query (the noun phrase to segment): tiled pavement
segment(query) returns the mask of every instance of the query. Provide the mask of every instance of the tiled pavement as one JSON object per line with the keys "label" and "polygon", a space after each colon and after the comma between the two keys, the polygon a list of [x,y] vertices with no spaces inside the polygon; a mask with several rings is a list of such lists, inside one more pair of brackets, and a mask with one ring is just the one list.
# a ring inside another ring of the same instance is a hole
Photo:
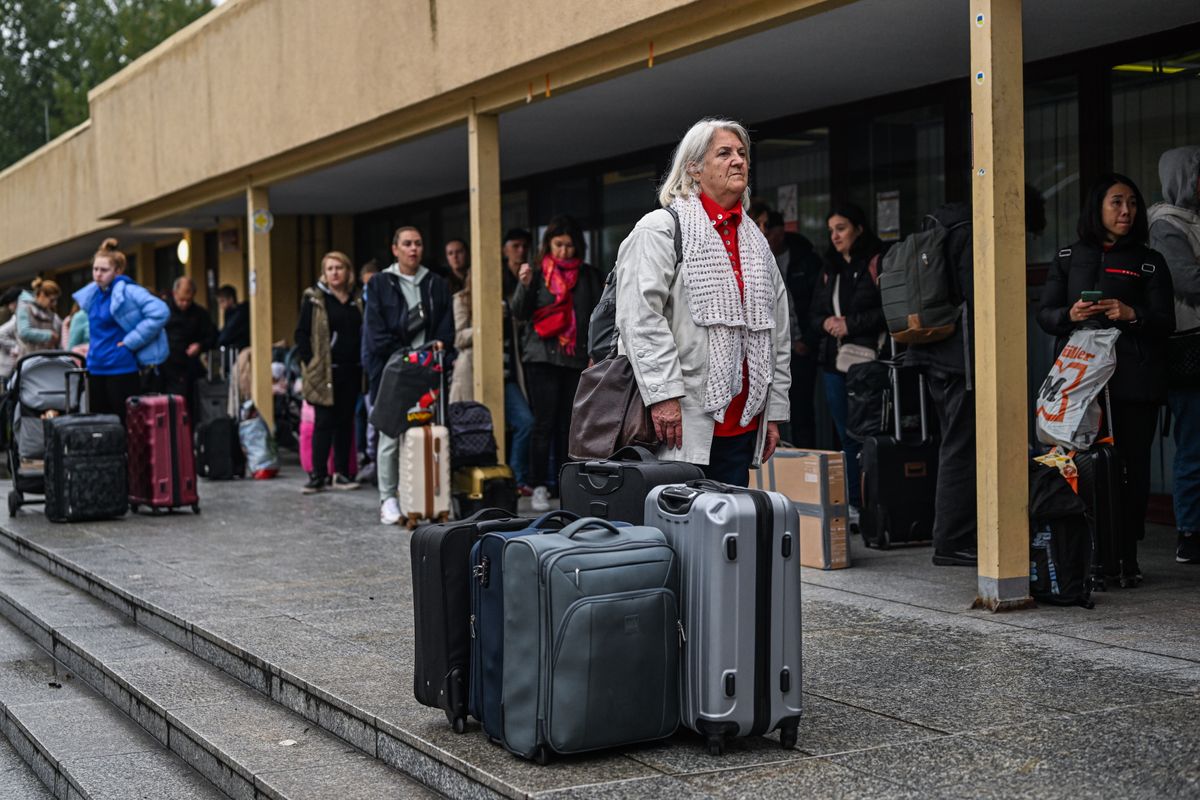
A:
{"label": "tiled pavement", "polygon": [[[421,707],[412,698],[412,629],[408,533],[379,525],[371,491],[301,497],[298,471],[292,479],[202,485],[202,515],[138,516],[114,522],[53,526],[34,511],[0,523],[0,544],[93,594],[190,653],[225,670],[324,729],[449,796],[576,797],[966,797],[1200,797],[1200,569],[1173,563],[1169,531],[1155,530],[1143,547],[1144,586],[1099,595],[1095,610],[1050,608],[999,615],[973,611],[974,572],[930,565],[928,549],[868,552],[854,543],[855,568],[833,574],[805,570],[803,679],[807,701],[797,751],[787,752],[768,739],[736,741],[723,757],[709,757],[700,738],[682,733],[667,743],[538,766],[519,760],[487,741],[475,726],[462,736],[451,733],[441,712]],[[119,631],[84,618],[69,633],[100,654],[120,645]],[[201,704],[211,725],[246,726],[236,710]]]}

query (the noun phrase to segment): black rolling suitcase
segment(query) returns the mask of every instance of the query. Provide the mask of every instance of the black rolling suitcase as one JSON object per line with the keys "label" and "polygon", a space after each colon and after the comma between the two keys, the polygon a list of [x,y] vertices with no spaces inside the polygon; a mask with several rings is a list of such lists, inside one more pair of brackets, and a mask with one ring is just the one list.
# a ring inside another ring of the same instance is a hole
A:
{"label": "black rolling suitcase", "polygon": [[227,480],[245,476],[246,460],[238,436],[238,423],[229,416],[202,423],[196,433],[196,462],[198,474],[202,477],[213,480]]}
{"label": "black rolling suitcase", "polygon": [[471,577],[470,550],[480,536],[479,523],[509,518],[509,511],[490,508],[481,510],[464,520],[420,526],[414,531],[410,545],[415,625],[414,646],[414,692],[416,700],[424,705],[442,709],[456,732],[463,732],[468,711],[469,672],[472,634],[471,627]]}
{"label": "black rolling suitcase", "polygon": [[862,486],[860,528],[866,546],[885,549],[898,544],[928,544],[932,539],[937,479],[938,441],[929,435],[926,392],[923,375],[918,383],[920,438],[905,438],[898,362],[893,359],[889,364],[892,381],[892,411],[894,435],[867,436],[863,439],[861,476]]}
{"label": "black rolling suitcase", "polygon": [[669,461],[658,461],[650,451],[642,447],[627,447],[618,451],[608,460],[566,463],[561,469],[559,483],[561,507],[582,516],[623,521],[636,525],[643,525],[646,498],[654,487],[666,484],[676,484],[704,478],[702,470],[693,464]]}
{"label": "black rolling suitcase", "polygon": [[1133,565],[1136,560],[1136,542],[1132,536],[1123,535],[1125,480],[1124,467],[1114,443],[1111,425],[1111,406],[1107,386],[1104,391],[1105,424],[1109,426],[1110,436],[1099,440],[1088,451],[1075,454],[1074,459],[1077,471],[1078,491],[1086,506],[1093,540],[1093,589],[1102,591],[1111,586],[1127,587],[1137,585]]}
{"label": "black rolling suitcase", "polygon": [[[49,520],[56,522],[67,522],[115,518],[124,515],[129,507],[127,464],[127,444],[125,428],[117,415],[73,413],[44,420],[45,442],[44,480],[45,486],[44,512]],[[67,373],[66,396],[71,397],[71,375],[78,375],[82,381],[86,373],[82,370],[73,370]]]}

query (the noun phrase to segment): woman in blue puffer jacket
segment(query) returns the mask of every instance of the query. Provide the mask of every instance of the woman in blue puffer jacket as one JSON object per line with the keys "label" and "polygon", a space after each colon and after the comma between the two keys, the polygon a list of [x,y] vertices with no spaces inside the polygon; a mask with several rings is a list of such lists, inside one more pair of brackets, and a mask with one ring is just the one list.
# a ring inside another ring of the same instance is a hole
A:
{"label": "woman in blue puffer jacket", "polygon": [[142,376],[148,375],[168,357],[168,347],[165,326],[169,316],[168,305],[124,274],[127,258],[118,248],[117,240],[109,238],[102,243],[93,260],[93,282],[76,292],[73,297],[87,316],[90,326],[90,348],[87,355],[88,391],[91,412],[118,414],[124,420],[126,399],[144,391]]}

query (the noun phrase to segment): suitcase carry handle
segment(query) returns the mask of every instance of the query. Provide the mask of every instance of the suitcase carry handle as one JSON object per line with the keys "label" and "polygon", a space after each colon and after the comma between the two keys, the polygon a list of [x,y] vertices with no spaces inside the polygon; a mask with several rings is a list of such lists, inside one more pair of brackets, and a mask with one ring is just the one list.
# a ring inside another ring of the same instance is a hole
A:
{"label": "suitcase carry handle", "polygon": [[677,515],[688,510],[697,495],[696,491],[685,486],[672,485],[664,488],[659,496],[659,505],[661,509],[669,513]]}
{"label": "suitcase carry handle", "polygon": [[[638,445],[629,445],[619,449],[610,456],[606,461],[633,461],[645,463],[652,462],[656,460],[655,454],[651,452],[648,448]],[[594,463],[604,463],[602,462],[591,462]]]}
{"label": "suitcase carry handle", "polygon": [[535,529],[540,529],[547,523],[556,519],[560,519],[567,523],[571,523],[580,519],[579,515],[568,510],[561,509],[546,513],[534,520],[529,527]]}
{"label": "suitcase carry handle", "polygon": [[468,517],[459,521],[461,523],[467,523],[508,519],[514,517],[511,513],[503,509],[493,507],[489,507],[478,510]]}
{"label": "suitcase carry handle", "polygon": [[732,491],[737,491],[739,487],[732,487],[731,485],[707,478],[702,478],[686,482],[686,486],[693,488],[709,491],[714,491],[724,493],[728,493]]}
{"label": "suitcase carry handle", "polygon": [[613,535],[620,536],[620,531],[615,525],[608,521],[597,517],[586,517],[577,520],[556,533],[568,538],[573,539],[577,533],[586,530],[604,530],[612,533]]}

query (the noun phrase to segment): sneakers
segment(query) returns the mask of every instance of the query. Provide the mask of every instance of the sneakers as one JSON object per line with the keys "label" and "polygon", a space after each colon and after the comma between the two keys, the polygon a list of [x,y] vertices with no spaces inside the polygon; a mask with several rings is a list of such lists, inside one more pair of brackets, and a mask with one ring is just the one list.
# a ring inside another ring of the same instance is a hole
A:
{"label": "sneakers", "polygon": [[302,493],[306,495],[310,495],[324,491],[326,484],[326,480],[324,476],[313,474],[303,488]]}
{"label": "sneakers", "polygon": [[350,490],[356,490],[360,487],[360,483],[339,473],[335,473],[332,477],[330,485],[332,489],[345,491]]}
{"label": "sneakers", "polygon": [[532,491],[531,505],[532,509],[537,512],[545,512],[550,510],[550,492],[546,486],[538,486]]}
{"label": "sneakers", "polygon": [[386,500],[382,503],[380,513],[380,523],[386,525],[393,525],[398,524],[402,516],[400,507],[397,499],[393,497]]}
{"label": "sneakers", "polygon": [[1190,532],[1180,532],[1178,535],[1176,558],[1177,563],[1190,564],[1200,564],[1200,533]]}

